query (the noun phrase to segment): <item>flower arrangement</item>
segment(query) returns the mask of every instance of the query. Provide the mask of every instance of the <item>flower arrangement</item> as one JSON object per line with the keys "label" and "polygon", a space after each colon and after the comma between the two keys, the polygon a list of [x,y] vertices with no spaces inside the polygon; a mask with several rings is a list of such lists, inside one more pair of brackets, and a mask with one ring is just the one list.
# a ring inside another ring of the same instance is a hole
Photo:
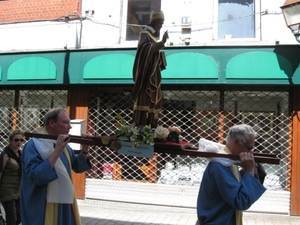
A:
{"label": "flower arrangement", "polygon": [[126,124],[123,118],[120,114],[117,114],[116,119],[117,119],[117,123],[116,125],[118,129],[115,133],[118,138],[122,140],[122,137],[128,138],[132,143],[132,145],[134,148],[141,144],[147,144],[154,145],[154,141],[156,137],[155,129],[151,128],[151,126],[150,125],[144,126],[135,126],[135,124],[130,125],[126,125]]}
{"label": "flower arrangement", "polygon": [[119,130],[116,130],[115,134],[119,139],[123,139],[124,138],[131,141],[134,148],[138,146],[138,145],[145,144],[154,145],[156,140],[164,141],[179,142],[180,135],[182,130],[178,127],[174,126],[166,128],[162,126],[158,126],[157,128],[153,128],[152,129],[150,125],[142,126],[136,126],[135,124],[127,125],[124,120],[122,116],[119,114],[116,115],[116,119],[117,121],[116,126]]}

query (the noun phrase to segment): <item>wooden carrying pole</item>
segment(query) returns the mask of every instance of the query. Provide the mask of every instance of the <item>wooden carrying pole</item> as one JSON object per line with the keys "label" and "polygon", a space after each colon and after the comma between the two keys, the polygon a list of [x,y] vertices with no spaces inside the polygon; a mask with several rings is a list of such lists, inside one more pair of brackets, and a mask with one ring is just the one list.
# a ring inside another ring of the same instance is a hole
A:
{"label": "wooden carrying pole", "polygon": [[[210,158],[215,157],[228,158],[234,160],[239,160],[239,156],[237,155],[208,152],[198,151],[194,148],[189,148],[187,144],[182,146],[179,144],[173,143],[171,144],[167,142],[157,142],[154,146],[154,151],[158,153],[164,153],[182,155],[187,155],[191,156],[200,157]],[[102,137],[84,137],[80,136],[70,135],[70,142],[89,145],[94,145],[101,146],[110,147],[112,141],[117,141],[116,137],[110,137],[110,140],[108,144],[103,144],[101,138]],[[254,158],[257,163],[278,164],[280,163],[280,159],[276,155],[272,154],[252,153],[254,154]],[[28,138],[33,137],[37,138],[52,139],[56,140],[58,136],[52,135],[42,134],[25,132],[25,137]]]}

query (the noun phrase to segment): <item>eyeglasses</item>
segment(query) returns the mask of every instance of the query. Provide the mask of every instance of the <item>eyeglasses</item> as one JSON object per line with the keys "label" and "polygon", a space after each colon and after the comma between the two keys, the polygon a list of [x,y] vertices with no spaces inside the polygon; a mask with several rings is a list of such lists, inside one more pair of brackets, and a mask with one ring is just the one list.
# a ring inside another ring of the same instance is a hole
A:
{"label": "eyeglasses", "polygon": [[14,142],[24,142],[24,139],[13,139]]}
{"label": "eyeglasses", "polygon": [[245,145],[248,150],[249,151],[250,151],[255,147],[250,145],[248,143],[242,139],[241,140],[240,139],[241,143]]}

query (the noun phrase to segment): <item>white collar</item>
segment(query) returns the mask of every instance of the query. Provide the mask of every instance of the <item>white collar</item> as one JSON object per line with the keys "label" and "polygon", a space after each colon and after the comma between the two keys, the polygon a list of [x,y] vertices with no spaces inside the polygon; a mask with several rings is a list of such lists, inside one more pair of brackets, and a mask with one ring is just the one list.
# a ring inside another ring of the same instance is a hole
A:
{"label": "white collar", "polygon": [[[54,165],[55,170],[58,178],[52,181],[47,184],[47,193],[46,197],[48,202],[67,204],[72,204],[74,201],[75,192],[73,184],[69,174],[66,168],[60,158],[58,158]],[[32,139],[37,151],[43,159],[43,160],[47,160],[53,151],[54,151],[53,144],[56,143],[56,140],[52,140],[39,138],[32,138]],[[44,134],[48,133],[43,129],[37,129],[37,133]]]}
{"label": "white collar", "polygon": [[[230,151],[225,145],[211,141],[208,140],[204,138],[200,138],[199,143],[199,149],[200,151],[213,152],[223,154],[229,154],[230,152]],[[234,164],[237,164],[238,160],[233,160],[228,158],[218,157],[214,157],[207,159],[211,162],[217,162],[223,165],[224,166],[230,166]]]}

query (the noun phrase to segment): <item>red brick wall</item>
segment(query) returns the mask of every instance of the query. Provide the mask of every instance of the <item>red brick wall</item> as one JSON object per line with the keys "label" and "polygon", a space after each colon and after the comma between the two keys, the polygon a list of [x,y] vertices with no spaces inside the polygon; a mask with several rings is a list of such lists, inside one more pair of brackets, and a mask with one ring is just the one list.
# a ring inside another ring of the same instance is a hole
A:
{"label": "red brick wall", "polygon": [[[66,15],[72,15],[71,18],[78,17],[81,13],[82,0],[7,0],[3,1],[0,1],[0,24],[14,23],[19,22],[39,21],[48,20],[46,21],[53,20],[62,19]],[[73,14],[75,10],[78,14]]]}

